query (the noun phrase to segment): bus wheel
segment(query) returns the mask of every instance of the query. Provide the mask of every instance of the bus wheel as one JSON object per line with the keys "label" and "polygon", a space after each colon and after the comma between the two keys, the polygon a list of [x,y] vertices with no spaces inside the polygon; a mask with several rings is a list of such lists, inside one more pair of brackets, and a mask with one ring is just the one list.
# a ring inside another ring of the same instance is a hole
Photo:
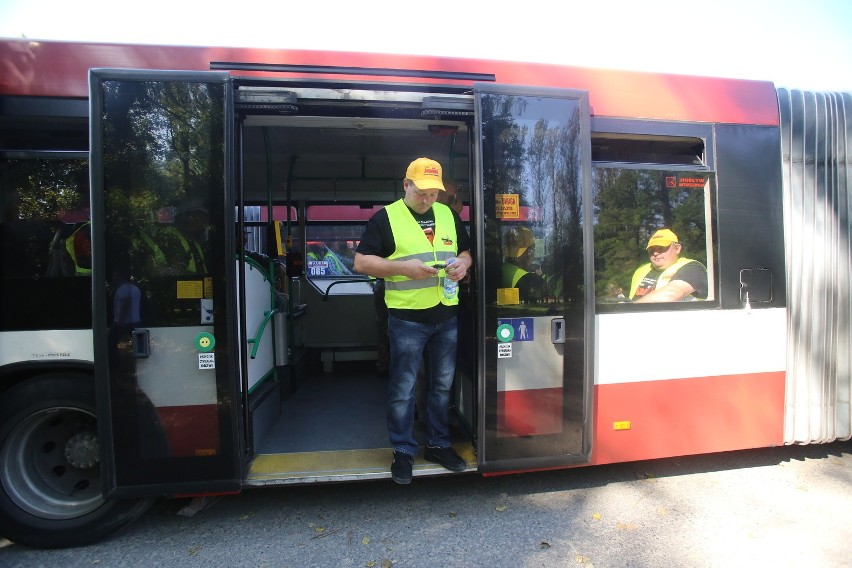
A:
{"label": "bus wheel", "polygon": [[94,387],[90,377],[78,374],[50,374],[30,379],[3,393],[0,402],[0,535],[18,543],[40,548],[61,548],[93,543],[122,528],[143,514],[154,500],[104,500],[102,492]]}

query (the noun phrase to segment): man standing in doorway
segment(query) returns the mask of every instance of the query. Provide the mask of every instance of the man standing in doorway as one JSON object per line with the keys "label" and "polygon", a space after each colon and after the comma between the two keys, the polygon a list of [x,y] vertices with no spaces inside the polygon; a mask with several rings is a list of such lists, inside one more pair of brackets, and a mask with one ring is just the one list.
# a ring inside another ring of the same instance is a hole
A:
{"label": "man standing in doorway", "polygon": [[[466,463],[450,446],[449,413],[451,389],[455,371],[457,344],[458,289],[446,294],[443,283],[445,277],[455,283],[464,278],[472,264],[469,237],[457,213],[436,200],[444,189],[441,164],[429,158],[418,158],[408,166],[403,184],[404,197],[380,210],[369,220],[355,255],[354,266],[357,272],[384,279],[390,349],[388,424],[390,442],[393,448],[392,477],[396,483],[410,484],[414,457],[419,449],[414,435],[415,383],[423,356],[428,358],[425,459],[439,464],[452,471],[465,471]],[[447,263],[446,268],[434,267]]]}

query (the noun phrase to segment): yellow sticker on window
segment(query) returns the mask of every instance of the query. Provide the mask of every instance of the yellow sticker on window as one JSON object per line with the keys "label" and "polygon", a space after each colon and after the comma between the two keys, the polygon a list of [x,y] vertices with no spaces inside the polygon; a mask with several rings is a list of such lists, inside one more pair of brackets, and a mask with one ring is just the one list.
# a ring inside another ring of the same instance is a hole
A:
{"label": "yellow sticker on window", "polygon": [[497,288],[497,305],[516,305],[520,304],[519,295],[519,288]]}
{"label": "yellow sticker on window", "polygon": [[495,217],[498,219],[520,219],[520,195],[516,194],[496,194],[496,206]]}
{"label": "yellow sticker on window", "polygon": [[203,281],[199,280],[194,280],[192,281],[177,281],[176,286],[176,295],[177,299],[201,299],[203,296]]}

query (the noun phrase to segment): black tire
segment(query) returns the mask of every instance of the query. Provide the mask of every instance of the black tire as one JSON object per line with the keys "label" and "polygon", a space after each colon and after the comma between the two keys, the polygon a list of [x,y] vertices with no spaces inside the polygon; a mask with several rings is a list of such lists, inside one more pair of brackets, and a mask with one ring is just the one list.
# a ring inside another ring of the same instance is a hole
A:
{"label": "black tire", "polygon": [[146,512],[154,500],[104,500],[100,472],[100,454],[97,438],[97,420],[93,380],[85,375],[69,373],[41,375],[21,383],[0,396],[0,534],[12,541],[36,548],[64,548],[94,543],[126,526]]}

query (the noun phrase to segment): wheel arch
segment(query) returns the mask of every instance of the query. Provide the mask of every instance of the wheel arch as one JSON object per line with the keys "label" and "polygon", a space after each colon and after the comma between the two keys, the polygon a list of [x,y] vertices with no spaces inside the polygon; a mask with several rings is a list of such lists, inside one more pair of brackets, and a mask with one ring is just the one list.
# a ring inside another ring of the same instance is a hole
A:
{"label": "wheel arch", "polygon": [[47,375],[58,375],[64,373],[71,373],[80,377],[85,376],[94,382],[94,366],[92,362],[83,360],[49,360],[47,361],[27,361],[12,363],[0,366],[0,395],[6,391],[28,380]]}

